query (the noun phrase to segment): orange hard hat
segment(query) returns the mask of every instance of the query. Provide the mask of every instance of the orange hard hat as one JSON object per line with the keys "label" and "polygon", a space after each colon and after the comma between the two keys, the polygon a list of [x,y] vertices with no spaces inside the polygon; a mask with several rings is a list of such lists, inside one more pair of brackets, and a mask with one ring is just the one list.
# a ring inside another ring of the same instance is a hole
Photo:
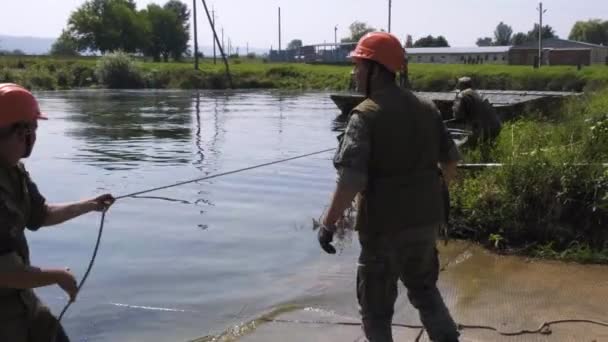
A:
{"label": "orange hard hat", "polygon": [[363,36],[359,41],[354,51],[349,54],[350,58],[371,60],[383,65],[390,71],[395,73],[401,70],[405,61],[405,52],[398,39],[392,34],[384,32],[372,32]]}
{"label": "orange hard hat", "polygon": [[42,119],[48,119],[40,111],[39,106],[37,101],[30,91],[16,84],[8,83],[0,83],[0,127],[5,127],[20,122],[37,120]]}

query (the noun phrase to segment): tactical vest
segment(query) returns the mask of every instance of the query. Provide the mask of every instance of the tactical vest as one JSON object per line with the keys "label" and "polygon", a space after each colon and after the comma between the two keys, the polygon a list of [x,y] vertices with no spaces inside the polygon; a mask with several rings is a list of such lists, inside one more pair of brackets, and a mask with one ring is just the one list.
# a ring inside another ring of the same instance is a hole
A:
{"label": "tactical vest", "polygon": [[441,195],[441,183],[438,170],[441,118],[437,109],[433,103],[419,98],[409,91],[391,86],[376,92],[354,109],[367,123],[370,130],[371,144],[371,153],[368,168],[368,184],[358,201],[357,228],[361,233],[377,234],[438,223],[443,219],[443,211]]}

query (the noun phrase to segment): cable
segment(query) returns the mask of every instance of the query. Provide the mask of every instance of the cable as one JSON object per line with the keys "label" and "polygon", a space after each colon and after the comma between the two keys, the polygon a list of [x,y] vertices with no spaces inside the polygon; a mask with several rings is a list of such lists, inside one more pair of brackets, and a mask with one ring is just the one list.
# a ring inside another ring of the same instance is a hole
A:
{"label": "cable", "polygon": [[[558,320],[543,322],[537,329],[531,330],[524,329],[517,331],[508,332],[502,331],[492,326],[480,325],[473,325],[457,324],[458,330],[491,330],[502,336],[519,336],[531,334],[540,334],[547,335],[552,333],[550,327],[553,325],[564,324],[568,323],[577,324],[585,323],[604,327],[608,327],[608,323],[594,320],[576,319],[566,319],[562,320]],[[313,325],[313,324],[320,325],[351,326],[360,326],[362,323],[339,321],[335,322],[323,321],[309,321],[297,320],[273,319],[265,318],[264,322],[300,324]],[[409,324],[393,323],[391,326],[410,329],[424,329],[423,325],[413,325]]]}
{"label": "cable", "polygon": [[[144,194],[180,186],[214,178],[220,177],[242,172],[277,164],[303,158],[328,152],[335,150],[335,148],[333,148],[305,154],[261,164],[208,176],[180,182],[137,192],[116,197],[115,200],[119,200],[138,196]],[[107,211],[103,211],[101,217],[98,232],[97,239],[91,259],[84,275],[78,286],[78,293],[82,289],[94,265],[100,245],[101,240],[105,223],[105,220]],[[70,301],[65,305],[58,318],[57,327],[72,304],[74,302]]]}
{"label": "cable", "polygon": [[161,190],[167,189],[180,186],[214,178],[216,178],[233,174],[251,170],[268,166],[286,162],[332,151],[333,151],[337,148],[332,148],[297,156],[261,164],[253,166],[230,171],[203,177],[158,187],[129,194],[123,195],[116,197],[116,201],[117,200],[123,199]]}
{"label": "cable", "polygon": [[[97,239],[92,256],[86,271],[81,281],[78,286],[78,293],[80,290],[84,285],[91,271],[95,261],[99,249],[105,223],[106,211],[103,211],[101,217],[100,222]],[[60,322],[67,311],[73,302],[74,301],[69,301],[65,306],[61,312],[59,316],[58,321]]]}

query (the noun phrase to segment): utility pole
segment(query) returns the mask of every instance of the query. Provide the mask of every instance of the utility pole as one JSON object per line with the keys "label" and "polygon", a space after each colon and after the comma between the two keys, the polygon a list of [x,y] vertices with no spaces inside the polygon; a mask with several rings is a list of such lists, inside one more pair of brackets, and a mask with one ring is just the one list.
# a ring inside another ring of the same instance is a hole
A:
{"label": "utility pole", "polygon": [[[218,45],[220,44],[219,39],[212,20],[211,14],[209,10],[205,0],[201,0],[202,3],[210,26],[211,26],[213,33],[214,39],[217,41]],[[226,57],[222,46],[219,47],[225,66],[226,72],[226,76],[228,80],[229,86],[232,90],[234,87],[228,61]]]}
{"label": "utility pole", "polygon": [[338,58],[338,50],[337,33],[338,28],[337,24],[334,28],[334,58],[337,62]]}
{"label": "utility pole", "polygon": [[538,67],[540,68],[542,64],[542,40],[543,20],[543,14],[547,12],[547,9],[543,9],[543,5],[540,1],[539,6],[537,9],[539,12],[539,29],[538,44],[539,42],[538,49]]}
{"label": "utility pole", "polygon": [[279,6],[278,11],[278,47],[279,59],[281,59],[281,9]]}
{"label": "utility pole", "polygon": [[388,5],[388,33],[392,32],[391,31],[391,24],[392,6],[392,0],[389,0]]}
{"label": "utility pole", "polygon": [[334,41],[336,45],[337,48],[337,32],[338,28],[337,24],[334,28]]}
{"label": "utility pole", "polygon": [[247,41],[246,46],[247,55],[249,55],[249,44]]}
{"label": "utility pole", "polygon": [[[216,51],[216,41],[217,40],[213,39],[213,60],[214,64],[217,64]],[[213,7],[212,9],[212,22],[213,30],[215,30],[215,11]]]}
{"label": "utility pole", "polygon": [[197,23],[197,0],[193,0],[193,15],[194,21],[193,19],[194,25],[194,39],[195,59],[195,67],[194,65],[195,70],[199,70],[199,61],[197,33],[198,28]]}
{"label": "utility pole", "polygon": [[222,44],[221,48],[224,49],[225,49],[224,31],[224,29],[222,26],[221,31],[222,43],[220,44]]}

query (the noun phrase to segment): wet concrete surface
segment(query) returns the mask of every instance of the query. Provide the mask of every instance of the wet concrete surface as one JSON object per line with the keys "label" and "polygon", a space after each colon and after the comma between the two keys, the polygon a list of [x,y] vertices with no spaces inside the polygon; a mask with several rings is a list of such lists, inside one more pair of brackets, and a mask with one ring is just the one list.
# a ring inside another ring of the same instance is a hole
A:
{"label": "wet concrete surface", "polygon": [[[475,245],[463,242],[452,242],[446,247],[440,246],[442,264],[447,267],[440,277],[439,287],[456,321],[464,326],[461,332],[463,341],[548,341],[608,341],[608,327],[587,323],[562,323],[550,326],[549,334],[525,334],[514,336],[504,336],[492,331],[474,328],[468,326],[490,326],[507,333],[537,329],[545,322],[557,320],[583,320],[608,321],[608,267],[599,265],[581,265],[528,259],[520,257],[495,255]],[[269,341],[364,341],[358,318],[355,291],[355,260],[356,250],[345,250],[335,260],[325,257],[316,265],[287,281],[286,285],[296,286],[303,281],[303,277],[315,278],[314,285],[301,298],[290,303],[291,307],[282,313],[272,314],[241,331],[241,336],[226,334],[220,340],[228,341],[233,340],[250,342]],[[408,303],[404,288],[400,286],[400,294],[395,307],[394,323],[420,326],[415,309]],[[395,341],[415,341],[421,329],[394,327]],[[419,341],[430,341],[424,333]]]}

